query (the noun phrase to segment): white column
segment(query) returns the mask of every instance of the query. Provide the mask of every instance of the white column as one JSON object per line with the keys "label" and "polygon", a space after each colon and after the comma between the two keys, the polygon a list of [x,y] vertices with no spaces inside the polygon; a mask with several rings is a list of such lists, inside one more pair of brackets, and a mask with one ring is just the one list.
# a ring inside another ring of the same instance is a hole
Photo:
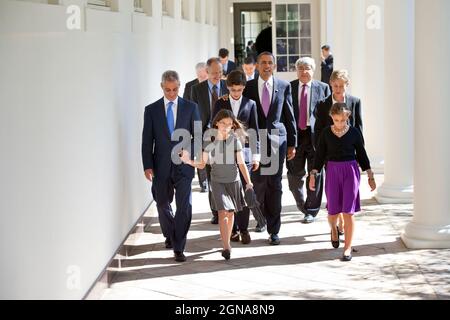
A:
{"label": "white column", "polygon": [[385,94],[384,104],[385,150],[384,183],[379,187],[376,198],[379,203],[412,203],[413,199],[413,149],[414,121],[413,117],[414,107],[414,0],[397,0],[395,1],[386,1],[385,6],[385,60],[384,64],[385,74],[384,86]]}
{"label": "white column", "polygon": [[362,103],[362,108],[365,140],[367,150],[373,171],[377,173],[383,173],[384,169],[384,157],[385,151],[384,136],[385,138],[384,122],[378,119],[384,119],[384,89],[383,85],[385,77],[384,66],[384,27],[383,23],[384,7],[384,0],[364,0],[364,24],[361,28],[365,29],[365,43],[363,48],[357,48],[362,50],[365,58],[364,63],[364,75],[365,91]]}
{"label": "white column", "polygon": [[450,248],[450,128],[449,124],[450,114],[450,91],[448,87],[450,80],[448,53],[450,52],[450,38],[448,34],[450,27],[450,0],[415,0],[415,125],[414,182],[415,186],[414,199],[414,215],[412,221],[406,226],[402,239],[408,248]]}

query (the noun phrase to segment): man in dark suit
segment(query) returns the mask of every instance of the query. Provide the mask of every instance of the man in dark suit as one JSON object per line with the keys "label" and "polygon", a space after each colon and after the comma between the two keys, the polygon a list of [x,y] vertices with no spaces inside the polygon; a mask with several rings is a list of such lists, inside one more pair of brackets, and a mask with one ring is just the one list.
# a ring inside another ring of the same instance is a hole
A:
{"label": "man in dark suit", "polygon": [[195,66],[197,78],[191,81],[186,83],[184,90],[183,97],[183,99],[192,101],[191,94],[191,90],[193,86],[207,80],[208,79],[207,68],[207,67],[205,62],[200,62]]}
{"label": "man in dark suit", "polygon": [[321,61],[321,81],[327,84],[330,84],[330,78],[333,71],[334,65],[334,59],[329,45],[325,45],[320,49],[322,50]]}
{"label": "man in dark suit", "polygon": [[[281,216],[282,176],[284,161],[287,154],[288,160],[292,160],[295,156],[297,141],[297,133],[292,104],[291,87],[288,82],[273,77],[273,73],[276,67],[275,58],[271,52],[263,52],[258,57],[257,62],[260,75],[257,79],[249,81],[244,91],[244,96],[255,101],[257,105],[258,121],[259,128],[268,130],[264,137],[260,134],[260,140],[262,153],[261,166],[253,175],[252,179],[257,197],[261,205],[261,209],[267,221],[267,230],[270,235],[269,243],[277,246],[280,242],[278,234],[281,226]],[[263,158],[266,143],[269,160]]]}
{"label": "man in dark suit", "polygon": [[[185,149],[190,149],[193,143],[189,141],[177,140],[173,134],[176,129],[182,129],[190,132],[194,137],[194,121],[200,121],[197,105],[178,96],[180,84],[178,74],[174,71],[167,71],[163,74],[161,86],[164,93],[164,97],[145,108],[143,133],[142,138],[142,158],[146,178],[152,182],[152,193],[157,205],[159,220],[163,234],[166,238],[166,247],[174,250],[175,261],[182,262],[186,260],[184,253],[187,235],[191,222],[192,215],[191,196],[191,185],[194,174],[194,168],[182,163],[179,159],[174,148],[177,144],[181,143]],[[174,215],[171,205],[175,194],[176,210]]]}
{"label": "man in dark suit", "polygon": [[[207,80],[208,79],[207,68],[206,63],[201,62],[196,65],[196,70],[197,78],[187,83],[186,83],[183,96],[183,99],[187,100],[192,101],[191,92],[193,86]],[[205,169],[197,169],[197,174],[200,188],[200,192],[204,193],[208,191],[207,173]]]}
{"label": "man in dark suit", "polygon": [[229,60],[229,53],[228,49],[224,48],[221,48],[219,51],[219,58],[222,65],[223,71],[223,77],[225,80],[229,73],[236,69],[236,65],[233,61]]}
{"label": "man in dark suit", "polygon": [[[298,59],[296,66],[298,79],[291,82],[293,100],[294,116],[297,121],[298,145],[295,158],[291,161],[287,161],[287,175],[290,189],[296,201],[297,207],[305,216],[303,222],[308,223],[313,222],[320,209],[323,191],[322,176],[318,175],[316,181],[316,188],[313,192],[307,187],[307,193],[306,202],[303,189],[305,175],[313,169],[315,155],[314,142],[315,137],[313,131],[315,120],[314,113],[317,103],[330,95],[330,89],[328,85],[319,81],[313,80],[313,76],[316,66],[314,59],[307,57]],[[306,177],[306,186],[309,186],[309,176]],[[305,167],[307,164],[307,171]]]}
{"label": "man in dark suit", "polygon": [[[218,58],[210,58],[207,62],[207,66],[208,80],[198,84],[192,87],[191,94],[192,101],[198,104],[200,114],[202,122],[202,128],[203,134],[210,126],[211,118],[211,114],[214,106],[221,96],[228,94],[228,91],[225,80],[221,80],[223,74],[222,65]],[[210,183],[210,172],[211,168],[208,164],[206,167],[209,195],[209,200],[211,205],[211,191],[209,187]],[[218,224],[218,213],[212,210],[212,215],[211,224]]]}
{"label": "man in dark suit", "polygon": [[[254,139],[257,141],[246,141],[243,149],[245,161],[248,169],[250,173],[258,170],[260,159],[258,137],[259,126],[258,125],[256,103],[242,95],[247,82],[245,74],[239,70],[234,70],[228,75],[227,82],[227,87],[230,93],[229,96],[225,96],[216,102],[212,115],[212,120],[220,110],[224,109],[232,111],[234,115],[245,127],[249,135],[249,139]],[[231,237],[231,241],[242,241],[243,245],[251,242],[251,238],[248,231],[249,219],[249,215],[250,211],[248,207],[244,207],[243,211],[236,213],[234,222],[233,231]],[[241,182],[245,180],[241,172]],[[252,132],[249,131],[251,128]]]}
{"label": "man in dark suit", "polygon": [[315,110],[315,116],[316,120],[314,128],[314,132],[316,137],[315,142],[315,146],[317,146],[320,135],[324,128],[333,125],[332,119],[329,115],[329,112],[332,106],[336,103],[345,103],[351,112],[351,116],[349,118],[349,124],[359,130],[363,137],[362,109],[361,102],[359,98],[352,96],[346,93],[348,87],[350,82],[349,76],[347,70],[337,70],[332,73],[330,80],[332,94],[327,98],[319,102]]}
{"label": "man in dark suit", "polygon": [[248,57],[244,59],[244,64],[243,62],[242,68],[246,76],[246,80],[249,81],[255,79],[259,74],[257,70],[256,69],[256,62],[253,57]]}

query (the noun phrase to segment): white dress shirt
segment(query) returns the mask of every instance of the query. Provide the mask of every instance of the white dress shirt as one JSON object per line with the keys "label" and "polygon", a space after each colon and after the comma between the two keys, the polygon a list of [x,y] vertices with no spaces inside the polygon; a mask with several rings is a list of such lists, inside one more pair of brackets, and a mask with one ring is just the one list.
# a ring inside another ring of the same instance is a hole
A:
{"label": "white dress shirt", "polygon": [[[339,102],[335,100],[334,95],[333,93],[332,96],[332,103],[333,105],[337,103]],[[346,103],[346,95],[344,95],[344,99],[343,103]]]}
{"label": "white dress shirt", "polygon": [[[262,95],[265,82],[260,76],[258,79],[258,91],[260,100],[262,103]],[[268,87],[269,91],[270,101],[272,101],[273,89],[274,83],[273,76],[271,76],[267,82],[268,82]]]}
{"label": "white dress shirt", "polygon": [[236,100],[231,97],[231,94],[230,97],[229,95],[230,103],[232,110],[233,113],[236,118],[238,117],[239,110],[242,102],[242,95],[239,100]]}
{"label": "white dress shirt", "polygon": [[[171,102],[175,103],[174,104],[172,107],[172,109],[174,117],[174,129],[176,126],[177,115],[178,103],[178,98]],[[167,117],[168,105],[171,101],[164,97],[164,101],[165,109],[166,119]]]}

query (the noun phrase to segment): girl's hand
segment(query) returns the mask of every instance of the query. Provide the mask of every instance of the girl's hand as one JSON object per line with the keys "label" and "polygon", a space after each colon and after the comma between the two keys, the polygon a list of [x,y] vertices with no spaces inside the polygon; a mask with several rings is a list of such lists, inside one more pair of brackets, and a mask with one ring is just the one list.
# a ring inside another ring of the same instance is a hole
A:
{"label": "girl's hand", "polygon": [[315,175],[310,175],[309,185],[309,189],[312,191],[315,191]]}
{"label": "girl's hand", "polygon": [[374,178],[373,177],[369,177],[368,179],[368,183],[370,187],[372,192],[376,189],[377,185],[376,187],[376,182]]}
{"label": "girl's hand", "polygon": [[250,183],[247,183],[245,191],[246,190],[247,192],[247,190],[252,189],[253,189],[253,185],[250,181]]}

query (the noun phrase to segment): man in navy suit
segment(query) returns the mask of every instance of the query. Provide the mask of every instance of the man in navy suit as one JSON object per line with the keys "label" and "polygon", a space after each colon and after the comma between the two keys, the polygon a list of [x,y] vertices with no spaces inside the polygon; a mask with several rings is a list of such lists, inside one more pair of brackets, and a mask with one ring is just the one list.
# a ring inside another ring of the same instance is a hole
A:
{"label": "man in navy suit", "polygon": [[[271,52],[262,52],[257,59],[259,77],[248,82],[244,92],[244,96],[255,101],[257,105],[258,121],[259,129],[267,129],[267,134],[264,138],[260,133],[261,150],[263,150],[263,144],[267,142],[267,149],[270,159],[269,164],[262,158],[260,168],[253,175],[252,179],[255,191],[263,213],[267,221],[267,230],[270,235],[269,243],[277,246],[280,242],[278,234],[281,226],[281,217],[282,175],[285,156],[291,161],[295,156],[297,141],[297,133],[292,104],[291,87],[288,82],[273,77],[273,73],[276,68],[275,58]],[[275,167],[277,171],[268,175],[266,169]],[[263,157],[266,156],[261,152]]]}
{"label": "man in navy suit", "polygon": [[[294,114],[297,121],[298,139],[297,137],[298,145],[295,158],[291,161],[287,161],[287,175],[290,189],[296,201],[297,206],[300,211],[305,214],[303,222],[308,223],[313,222],[320,209],[323,190],[323,180],[319,174],[316,180],[316,188],[313,192],[307,187],[307,193],[306,202],[303,189],[306,174],[310,172],[313,168],[315,155],[314,142],[315,137],[313,132],[315,121],[314,114],[317,103],[330,95],[330,89],[328,85],[319,81],[313,80],[313,76],[316,66],[314,59],[307,57],[298,59],[296,66],[298,79],[291,82],[292,90]],[[309,186],[309,176],[306,177],[306,186]],[[305,167],[307,164],[307,171]]]}
{"label": "man in navy suit", "polygon": [[[245,73],[239,70],[233,70],[228,76],[226,83],[230,94],[218,100],[214,107],[211,119],[213,119],[220,110],[224,109],[232,111],[234,115],[245,127],[249,135],[249,139],[255,139],[252,142],[246,141],[243,150],[246,164],[250,173],[255,171],[259,168],[260,156],[259,152],[258,133],[259,128],[258,123],[256,105],[255,101],[248,99],[242,95],[247,82]],[[251,242],[251,238],[248,231],[249,219],[249,213],[250,211],[248,207],[244,207],[243,211],[236,213],[234,222],[233,231],[231,237],[231,241],[242,241],[243,245]],[[245,180],[241,172],[241,182]]]}
{"label": "man in navy suit", "polygon": [[[145,174],[146,178],[152,182],[152,193],[157,205],[159,220],[163,234],[166,238],[166,247],[174,250],[175,261],[180,262],[187,261],[184,252],[188,232],[191,222],[192,215],[191,194],[191,185],[194,174],[194,168],[177,160],[178,155],[173,148],[181,142],[185,148],[191,148],[191,139],[187,141],[176,139],[173,134],[175,130],[182,129],[194,136],[194,121],[200,121],[197,105],[178,96],[180,82],[176,71],[167,71],[163,74],[161,86],[164,93],[164,97],[145,108],[142,142],[142,155]],[[174,215],[171,205],[175,194],[176,210]]]}
{"label": "man in navy suit", "polygon": [[[228,94],[228,91],[225,80],[221,80],[223,73],[222,65],[220,62],[219,58],[210,58],[207,62],[207,66],[208,80],[193,86],[191,90],[191,97],[192,101],[198,104],[200,114],[202,122],[202,126],[203,134],[210,126],[211,118],[211,114],[214,106],[221,96]],[[206,167],[210,206],[211,204],[211,200],[210,177],[211,168],[209,164]],[[218,224],[218,213],[212,209],[212,213],[211,224]]]}
{"label": "man in navy suit", "polygon": [[223,69],[223,77],[225,80],[229,73],[236,69],[236,65],[234,61],[229,60],[229,50],[225,48],[221,48],[219,51],[219,55],[220,61],[222,65]]}

